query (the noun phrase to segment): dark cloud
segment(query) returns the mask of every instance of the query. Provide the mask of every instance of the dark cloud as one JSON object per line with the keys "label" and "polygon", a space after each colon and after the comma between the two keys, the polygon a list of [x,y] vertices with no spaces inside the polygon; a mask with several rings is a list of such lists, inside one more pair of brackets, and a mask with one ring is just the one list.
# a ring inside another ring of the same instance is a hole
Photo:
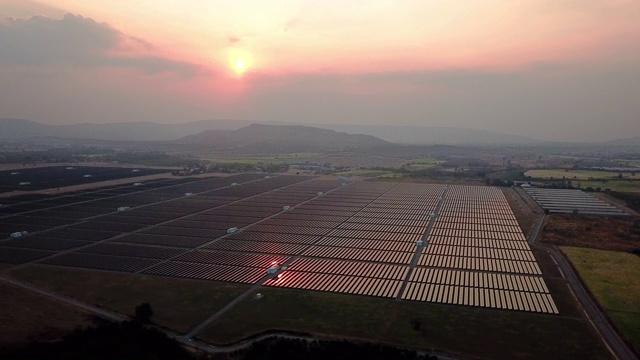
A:
{"label": "dark cloud", "polygon": [[[83,67],[122,67],[138,69],[148,73],[170,72],[182,76],[192,76],[201,70],[196,65],[155,56],[137,56],[134,50],[151,51],[154,47],[144,40],[129,36],[105,23],[99,23],[89,18],[68,14],[60,19],[52,19],[41,15],[25,19],[8,18],[0,19],[0,66],[15,65],[21,66],[44,67],[54,65],[65,65]],[[115,51],[125,55],[113,55]]]}

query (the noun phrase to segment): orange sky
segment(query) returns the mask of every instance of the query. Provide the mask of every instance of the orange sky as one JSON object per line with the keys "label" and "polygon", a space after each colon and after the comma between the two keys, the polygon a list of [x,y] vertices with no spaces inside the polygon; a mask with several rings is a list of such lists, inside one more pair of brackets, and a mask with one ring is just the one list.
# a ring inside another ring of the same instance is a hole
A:
{"label": "orange sky", "polygon": [[630,36],[640,36],[640,6],[638,1],[590,0],[529,0],[517,1],[487,0],[463,1],[335,1],[253,0],[225,1],[199,0],[137,0],[133,3],[125,0],[39,0],[35,2],[108,23],[127,34],[141,38],[151,43],[166,56],[196,62],[205,66],[229,68],[231,62],[241,58],[252,71],[273,73],[329,71],[335,73],[348,73],[451,68],[506,68],[526,66],[532,63],[557,60],[574,62],[595,61],[602,57],[624,55],[624,41]]}
{"label": "orange sky", "polygon": [[[186,112],[190,118],[241,117],[261,120],[300,119],[308,107],[293,115],[266,112],[268,119],[260,119],[268,100],[282,108],[292,100],[287,91],[337,97],[336,103],[321,103],[331,108],[332,121],[346,121],[334,118],[342,96],[353,97],[353,101],[387,101],[390,115],[410,102],[415,106],[407,111],[405,123],[480,127],[476,119],[464,119],[466,114],[444,120],[445,109],[420,108],[420,101],[465,100],[464,96],[475,98],[472,88],[489,73],[495,97],[486,101],[499,105],[516,90],[527,96],[544,82],[552,89],[553,74],[574,71],[574,88],[586,78],[583,74],[602,73],[630,68],[640,60],[640,0],[480,0],[458,1],[431,0],[399,1],[388,0],[352,1],[238,0],[234,1],[188,0],[0,0],[0,25],[5,24],[7,39],[27,39],[19,30],[29,26],[56,29],[62,35],[67,31],[81,37],[81,31],[99,34],[99,46],[84,38],[86,51],[72,38],[63,46],[38,53],[38,46],[23,53],[20,44],[13,44],[20,54],[0,61],[0,73],[11,74],[5,79],[28,94],[27,83],[43,87],[32,75],[67,72],[75,79],[63,85],[69,94],[81,91],[81,84],[92,79],[101,81],[105,87],[91,84],[98,92],[119,95],[119,91],[164,99],[173,99],[191,110]],[[50,104],[38,112],[14,104],[10,115],[43,119],[45,112],[60,114],[57,121],[76,122],[90,112],[73,114],[61,105],[57,109]],[[384,123],[385,119],[354,113],[349,115],[352,121]],[[624,134],[634,118],[629,110],[618,131]],[[507,119],[506,112],[486,117],[505,116],[504,121],[486,124],[488,128],[502,128]],[[522,87],[511,90],[511,79],[520,79]],[[576,95],[572,100],[578,105],[586,101]],[[571,119],[581,117],[577,108]],[[509,117],[520,112],[510,108]],[[173,121],[160,115],[158,121]],[[77,16],[62,19],[68,12]],[[319,105],[310,101],[309,106],[315,109]],[[94,121],[111,121],[104,116]],[[511,132],[526,132],[515,127]],[[36,14],[45,17],[32,20]]]}

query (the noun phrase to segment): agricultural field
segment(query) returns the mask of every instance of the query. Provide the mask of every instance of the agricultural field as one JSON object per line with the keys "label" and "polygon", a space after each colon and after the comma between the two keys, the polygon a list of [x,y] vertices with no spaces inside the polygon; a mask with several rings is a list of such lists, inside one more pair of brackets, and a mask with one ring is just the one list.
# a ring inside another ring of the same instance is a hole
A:
{"label": "agricultural field", "polygon": [[636,193],[640,193],[640,179],[634,180],[619,180],[613,179],[615,180],[591,181],[580,181],[575,183],[574,186],[578,186],[582,189],[586,189],[590,187],[595,190],[600,188],[600,191],[604,191],[608,189],[612,191],[621,192]]}
{"label": "agricultural field", "polygon": [[[156,323],[184,333],[253,286],[268,299],[286,294],[308,294],[311,303],[320,306],[330,299],[358,311],[350,317],[324,318],[332,309],[307,314],[317,318],[303,325],[304,315],[287,324],[287,317],[273,311],[275,322],[228,330],[228,341],[236,341],[254,331],[281,328],[329,335],[353,337],[359,327],[363,337],[376,340],[368,322],[353,323],[351,330],[342,322],[366,318],[382,326],[381,334],[411,334],[406,341],[394,336],[388,341],[407,346],[435,346],[473,354],[469,345],[461,346],[459,341],[430,340],[439,327],[447,328],[443,335],[451,336],[463,328],[477,335],[490,319],[501,319],[492,328],[505,327],[484,339],[503,343],[527,333],[535,339],[511,350],[523,357],[536,357],[545,349],[539,346],[552,334],[575,340],[565,354],[570,357],[590,352],[601,353],[602,345],[591,335],[587,323],[577,314],[557,280],[548,278],[528,245],[502,190],[493,187],[365,181],[342,182],[333,177],[244,174],[221,178],[183,178],[136,186],[125,186],[61,196],[17,197],[0,210],[0,263],[15,264],[3,272],[23,280],[129,315],[138,303],[150,301],[157,312]],[[431,324],[415,334],[410,321],[422,317]],[[370,310],[379,305],[392,311],[370,316]],[[476,318],[473,331],[462,324],[464,318]],[[210,329],[201,335],[212,340]],[[569,328],[574,335],[563,334]],[[554,333],[556,324],[563,328]]]}
{"label": "agricultural field", "polygon": [[23,191],[30,191],[55,188],[106,181],[145,176],[170,172],[165,169],[141,168],[101,167],[69,166],[55,166],[53,167],[39,167],[0,171],[0,193],[18,190]]}
{"label": "agricultural field", "polygon": [[636,167],[640,168],[640,159],[617,159],[615,160],[620,166],[631,167]]}
{"label": "agricultural field", "polygon": [[640,349],[640,258],[636,255],[627,253],[590,249],[586,248],[562,247],[562,251],[566,254],[591,292],[606,311],[608,315],[623,334],[633,344],[636,349]]}
{"label": "agricultural field", "polygon": [[[581,180],[608,179],[619,179],[619,173],[615,172],[594,170],[575,170],[555,169],[550,169],[546,170],[530,170],[525,173],[525,175],[534,179],[541,179],[546,180],[553,179],[558,180],[558,179]],[[634,174],[626,172],[622,174],[621,179],[636,179],[640,180],[640,171]]]}
{"label": "agricultural field", "polygon": [[400,173],[396,172],[383,170],[379,170],[359,169],[360,170],[355,170],[340,172],[334,174],[338,176],[357,177],[364,177],[385,178],[385,179],[392,178],[401,178],[407,176],[407,174]]}
{"label": "agricultural field", "polygon": [[547,215],[542,237],[542,241],[549,244],[580,247],[585,247],[604,250],[631,252],[639,248],[640,234],[640,219],[633,217],[580,216],[566,215]]}
{"label": "agricultural field", "polygon": [[309,160],[315,160],[323,155],[322,153],[306,152],[301,153],[288,153],[268,155],[242,156],[231,156],[209,157],[202,159],[216,163],[230,163],[253,164],[269,162],[293,162]]}
{"label": "agricultural field", "polygon": [[433,168],[445,162],[441,160],[429,159],[424,158],[426,159],[417,159],[411,160],[408,164],[411,168],[420,169],[429,168]]}

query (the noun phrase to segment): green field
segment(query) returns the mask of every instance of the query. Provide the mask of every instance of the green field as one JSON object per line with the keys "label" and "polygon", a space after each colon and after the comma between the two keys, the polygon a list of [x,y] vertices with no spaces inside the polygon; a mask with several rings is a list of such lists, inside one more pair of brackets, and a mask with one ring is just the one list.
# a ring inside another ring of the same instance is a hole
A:
{"label": "green field", "polygon": [[135,306],[149,301],[154,312],[152,321],[157,324],[180,332],[184,332],[203,321],[249,288],[248,285],[202,281],[182,280],[173,278],[153,277],[141,275],[114,273],[37,265],[33,265],[10,272],[10,276],[117,312],[133,316]]}
{"label": "green field", "polygon": [[206,160],[216,163],[231,163],[254,164],[261,162],[294,162],[298,160],[303,161],[301,160],[319,157],[323,155],[322,153],[308,152],[302,152],[300,153],[296,153],[272,155],[241,156],[233,157],[211,157],[201,159]]}
{"label": "green field", "polygon": [[618,159],[614,160],[618,163],[618,166],[631,167],[640,167],[640,159]]}
{"label": "green field", "polygon": [[581,189],[586,189],[587,187],[591,187],[594,189],[601,188],[601,191],[608,189],[619,192],[628,192],[635,193],[640,192],[640,180],[636,181],[620,180],[607,180],[606,182],[600,181],[582,181],[576,182],[572,185],[577,186],[579,182],[579,184]]}
{"label": "green field", "polygon": [[488,174],[486,177],[492,179],[497,179],[505,181],[523,180],[524,176],[523,177],[524,171],[521,169],[517,169],[515,170],[508,170],[500,171]]}
{"label": "green field", "polygon": [[[421,349],[433,349],[473,359],[539,359],[543,358],[570,359],[592,358],[610,359],[609,353],[584,319],[564,316],[541,315],[510,311],[500,311],[469,307],[441,305],[371,297],[287,289],[263,288],[258,291],[264,295],[263,299],[246,298],[197,336],[215,344],[233,343],[259,333],[272,330],[305,332],[320,336],[366,340]],[[417,331],[412,325],[416,320],[421,323]],[[562,347],[557,339],[562,339]]]}
{"label": "green field", "polygon": [[640,257],[629,253],[590,249],[584,248],[562,247],[562,251],[567,255],[592,293],[619,329],[623,332],[625,336],[636,348],[640,348]]}
{"label": "green field", "polygon": [[437,166],[443,163],[445,161],[440,160],[430,159],[417,159],[409,161],[409,165],[413,167],[432,168]]}
{"label": "green field", "polygon": [[[601,171],[581,170],[573,170],[565,171],[565,169],[549,169],[547,170],[530,170],[525,173],[525,176],[529,176],[534,179],[563,179],[563,177],[569,180],[589,180],[590,178],[595,179],[618,179],[618,173],[616,172]],[[640,180],[640,171],[633,176],[631,173],[623,173],[622,179],[635,179]]]}
{"label": "green field", "polygon": [[398,178],[406,176],[408,174],[399,173],[391,171],[379,170],[358,169],[360,170],[354,170],[336,173],[335,175],[339,176],[360,177],[368,177],[389,178]]}

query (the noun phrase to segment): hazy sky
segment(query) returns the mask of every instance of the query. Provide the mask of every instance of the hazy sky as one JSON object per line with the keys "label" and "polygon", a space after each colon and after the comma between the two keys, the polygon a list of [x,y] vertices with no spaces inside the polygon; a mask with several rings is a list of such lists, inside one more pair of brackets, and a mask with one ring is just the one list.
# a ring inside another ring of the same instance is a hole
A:
{"label": "hazy sky", "polygon": [[603,140],[640,135],[640,0],[478,0],[456,1],[434,0],[343,1],[245,0],[0,0],[0,117],[24,118],[50,124],[93,122],[150,121],[172,123],[219,118],[306,123],[391,124],[463,127],[498,131],[549,140]]}

